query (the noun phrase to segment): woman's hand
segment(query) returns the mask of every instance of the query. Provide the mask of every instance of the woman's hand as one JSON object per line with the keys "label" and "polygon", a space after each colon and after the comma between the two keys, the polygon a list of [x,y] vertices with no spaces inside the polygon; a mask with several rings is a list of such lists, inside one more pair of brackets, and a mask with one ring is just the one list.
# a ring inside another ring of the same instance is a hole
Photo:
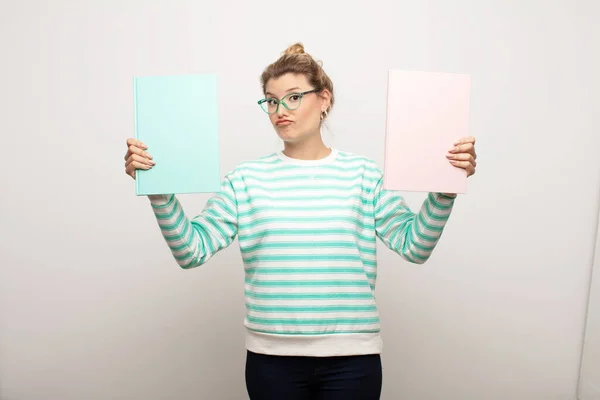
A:
{"label": "woman's hand", "polygon": [[139,169],[147,170],[151,168],[155,165],[151,155],[145,151],[149,148],[145,144],[138,140],[131,138],[127,139],[127,151],[125,157],[125,173],[135,179],[136,177],[136,170]]}
{"label": "woman's hand", "polygon": [[467,177],[473,175],[476,171],[476,167],[477,163],[476,160],[477,157],[475,149],[475,137],[463,137],[455,142],[453,148],[448,151],[447,157],[452,165],[456,166],[456,167],[465,169],[467,173]]}

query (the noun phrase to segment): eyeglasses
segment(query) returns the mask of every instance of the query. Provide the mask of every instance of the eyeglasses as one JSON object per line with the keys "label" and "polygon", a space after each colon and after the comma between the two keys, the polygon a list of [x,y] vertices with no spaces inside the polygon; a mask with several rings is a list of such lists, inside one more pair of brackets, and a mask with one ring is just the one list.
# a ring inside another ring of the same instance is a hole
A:
{"label": "eyeglasses", "polygon": [[272,114],[277,112],[280,104],[283,104],[284,107],[289,110],[295,110],[300,106],[303,96],[307,94],[316,92],[319,90],[317,89],[307,91],[298,93],[290,93],[285,96],[280,100],[273,98],[267,98],[259,100],[258,103],[265,112],[269,114]]}

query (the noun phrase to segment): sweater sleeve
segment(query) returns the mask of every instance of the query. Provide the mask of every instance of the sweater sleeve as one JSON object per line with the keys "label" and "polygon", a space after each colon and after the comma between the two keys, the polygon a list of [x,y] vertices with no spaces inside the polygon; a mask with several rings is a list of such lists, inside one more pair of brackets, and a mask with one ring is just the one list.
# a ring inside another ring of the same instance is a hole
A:
{"label": "sweater sleeve", "polygon": [[423,203],[418,213],[411,212],[402,196],[396,193],[382,188],[382,178],[377,183],[374,194],[375,227],[377,235],[385,245],[408,261],[417,264],[423,264],[428,260],[441,236],[444,228],[449,218],[455,198],[441,193],[429,193]]}
{"label": "sweater sleeve", "polygon": [[148,196],[155,216],[164,238],[179,266],[185,269],[197,267],[205,263],[214,255],[231,244],[238,233],[237,212],[237,205],[233,188],[230,181],[227,177],[222,183],[220,192],[209,199],[200,214],[191,219],[186,215],[179,201],[175,195],[156,195]]}

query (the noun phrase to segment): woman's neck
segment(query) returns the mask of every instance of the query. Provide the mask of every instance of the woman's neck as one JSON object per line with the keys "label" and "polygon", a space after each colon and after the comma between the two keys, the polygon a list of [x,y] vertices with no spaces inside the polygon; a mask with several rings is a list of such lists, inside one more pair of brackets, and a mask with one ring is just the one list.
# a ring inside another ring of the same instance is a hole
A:
{"label": "woman's neck", "polygon": [[288,157],[303,160],[318,160],[326,157],[331,153],[331,149],[324,144],[320,135],[319,135],[313,139],[304,142],[292,143],[284,142],[284,148],[283,153]]}

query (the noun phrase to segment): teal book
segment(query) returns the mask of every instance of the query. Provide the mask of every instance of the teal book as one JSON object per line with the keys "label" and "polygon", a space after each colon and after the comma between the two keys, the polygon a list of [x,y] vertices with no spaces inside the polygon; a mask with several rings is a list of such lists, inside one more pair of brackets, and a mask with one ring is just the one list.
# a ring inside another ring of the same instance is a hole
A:
{"label": "teal book", "polygon": [[134,77],[134,96],[135,138],[145,143],[156,164],[150,170],[136,170],[136,195],[165,194],[180,194],[218,192],[220,188],[217,77],[213,74],[190,74],[184,75],[148,76]]}

